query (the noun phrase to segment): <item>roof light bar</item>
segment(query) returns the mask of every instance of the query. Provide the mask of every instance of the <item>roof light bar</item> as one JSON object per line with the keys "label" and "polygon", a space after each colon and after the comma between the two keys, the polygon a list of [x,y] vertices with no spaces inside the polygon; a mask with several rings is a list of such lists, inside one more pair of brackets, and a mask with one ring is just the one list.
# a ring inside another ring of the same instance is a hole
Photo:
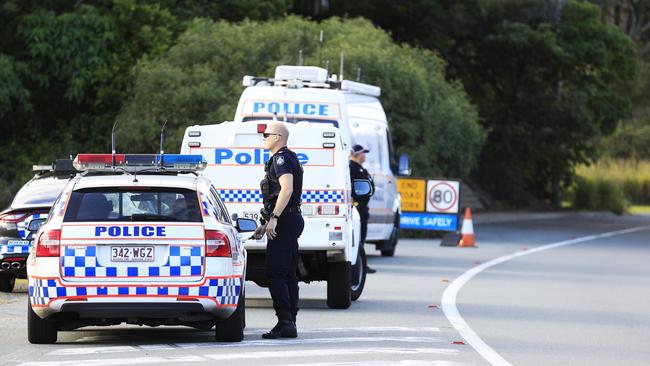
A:
{"label": "roof light bar", "polygon": [[180,171],[199,171],[204,169],[208,165],[202,155],[165,154],[161,165],[161,154],[115,154],[115,166],[112,165],[112,154],[78,154],[73,163],[76,169],[82,171],[114,171],[117,169],[135,172],[143,170]]}

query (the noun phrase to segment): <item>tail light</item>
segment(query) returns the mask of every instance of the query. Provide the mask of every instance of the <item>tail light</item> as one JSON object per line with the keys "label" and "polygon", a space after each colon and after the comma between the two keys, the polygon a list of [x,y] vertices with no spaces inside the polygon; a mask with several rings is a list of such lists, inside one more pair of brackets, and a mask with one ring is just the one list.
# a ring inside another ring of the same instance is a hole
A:
{"label": "tail light", "polygon": [[222,232],[214,230],[205,230],[206,253],[206,257],[231,257],[231,252],[229,240],[226,234]]}
{"label": "tail light", "polygon": [[17,223],[23,220],[28,216],[29,216],[29,212],[9,212],[0,216],[0,229],[8,231],[17,231]]}
{"label": "tail light", "polygon": [[58,257],[60,253],[60,240],[61,230],[57,229],[55,230],[48,230],[41,233],[38,239],[36,249],[36,257]]}
{"label": "tail light", "polygon": [[319,215],[338,215],[339,213],[339,206],[337,205],[319,205],[317,209],[318,216]]}

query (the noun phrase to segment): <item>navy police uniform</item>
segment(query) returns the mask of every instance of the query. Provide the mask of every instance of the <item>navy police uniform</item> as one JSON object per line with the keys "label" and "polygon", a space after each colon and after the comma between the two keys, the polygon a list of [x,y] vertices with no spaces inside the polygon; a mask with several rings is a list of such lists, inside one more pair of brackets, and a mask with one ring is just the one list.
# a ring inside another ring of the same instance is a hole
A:
{"label": "navy police uniform", "polygon": [[264,207],[262,211],[262,216],[267,222],[275,207],[280,190],[279,178],[285,174],[293,174],[293,192],[286,207],[277,220],[276,233],[275,238],[268,241],[266,253],[266,274],[269,281],[269,288],[275,311],[280,323],[290,321],[294,322],[298,311],[298,280],[297,276],[298,260],[298,239],[304,228],[304,221],[300,210],[303,176],[303,170],[295,153],[284,146],[268,160],[265,166],[265,176],[261,183],[261,188]]}
{"label": "navy police uniform", "polygon": [[[360,215],[361,221],[361,243],[364,244],[367,233],[367,227],[369,216],[369,210],[368,205],[370,197],[361,198],[357,197],[353,194],[353,199]],[[351,159],[349,163],[350,175],[352,180],[357,179],[361,179],[370,180],[374,191],[374,183],[370,174],[364,167]]]}

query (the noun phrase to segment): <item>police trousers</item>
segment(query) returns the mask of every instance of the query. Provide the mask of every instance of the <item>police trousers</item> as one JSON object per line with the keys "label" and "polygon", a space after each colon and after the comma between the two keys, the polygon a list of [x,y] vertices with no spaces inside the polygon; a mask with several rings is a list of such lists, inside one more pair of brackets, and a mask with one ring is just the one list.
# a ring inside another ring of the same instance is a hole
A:
{"label": "police trousers", "polygon": [[273,239],[268,241],[266,252],[266,274],[268,279],[269,289],[273,302],[273,306],[279,321],[283,321],[290,320],[297,315],[299,295],[297,272],[298,268],[298,239],[304,228],[304,221],[302,215],[298,212],[282,214],[277,223],[276,229],[277,236]]}

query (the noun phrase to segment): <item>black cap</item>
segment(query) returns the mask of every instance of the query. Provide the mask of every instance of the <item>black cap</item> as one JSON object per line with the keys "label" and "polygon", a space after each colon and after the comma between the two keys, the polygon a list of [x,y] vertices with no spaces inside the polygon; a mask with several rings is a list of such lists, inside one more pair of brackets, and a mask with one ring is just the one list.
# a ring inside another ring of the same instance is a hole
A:
{"label": "black cap", "polygon": [[362,145],[357,144],[352,147],[352,153],[353,155],[357,155],[361,153],[366,153],[370,152],[369,150],[364,148]]}

